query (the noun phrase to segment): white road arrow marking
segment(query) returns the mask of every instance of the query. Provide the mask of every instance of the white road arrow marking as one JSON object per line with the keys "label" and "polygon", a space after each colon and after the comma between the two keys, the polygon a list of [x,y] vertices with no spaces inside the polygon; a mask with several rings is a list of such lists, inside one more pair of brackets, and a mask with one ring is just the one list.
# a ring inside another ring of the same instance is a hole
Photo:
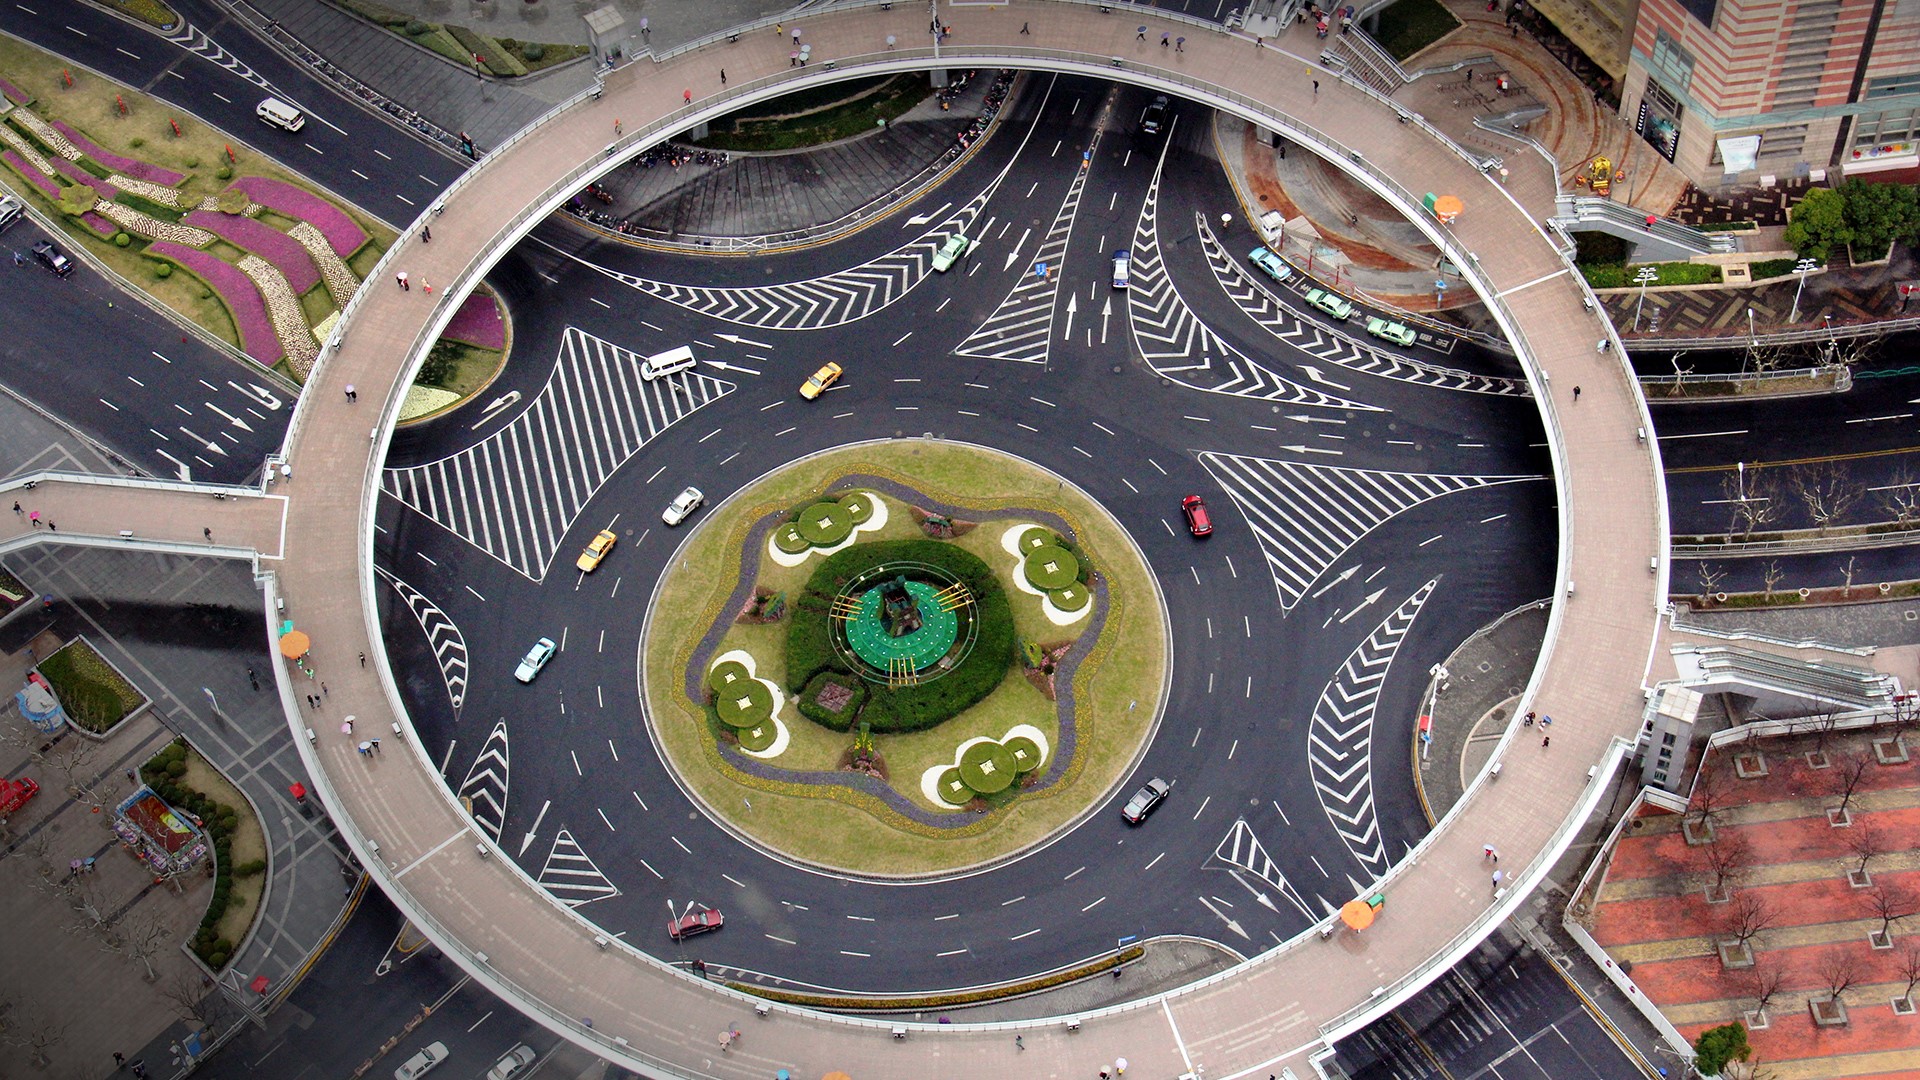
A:
{"label": "white road arrow marking", "polygon": [[1021,238],[1010,250],[1003,268],[1003,272],[1011,267],[1019,255],[1020,250],[1023,246],[1027,238],[1031,235],[1032,230],[1029,226],[1023,233]]}
{"label": "white road arrow marking", "polygon": [[189,439],[203,443],[206,449],[226,456],[227,452],[214,441],[202,437],[182,426],[177,429],[187,435]]}
{"label": "white road arrow marking", "polygon": [[242,430],[250,432],[253,430],[245,421],[226,412],[218,407],[208,403],[207,408],[227,418],[233,426],[240,427]]}
{"label": "white road arrow marking", "polygon": [[1232,877],[1246,888],[1255,898],[1261,904],[1271,910],[1277,911],[1277,907],[1272,901],[1267,894],[1257,889],[1249,882],[1241,871],[1235,869],[1230,872]]}
{"label": "white road arrow marking", "polygon": [[192,472],[190,466],[180,461],[164,451],[156,449],[156,453],[178,466],[178,479],[183,482],[192,482]]}
{"label": "white road arrow marking", "polygon": [[1062,337],[1063,341],[1070,340],[1074,315],[1077,311],[1077,295],[1070,295],[1069,303],[1066,310],[1067,317]]}
{"label": "white road arrow marking", "polygon": [[1342,455],[1341,451],[1301,445],[1290,445],[1281,447],[1281,449],[1297,453],[1316,453],[1337,456]]}
{"label": "white road arrow marking", "polygon": [[718,333],[715,337],[734,343],[769,349],[774,347],[770,344],[743,338],[730,333]]}
{"label": "white road arrow marking", "polygon": [[916,215],[907,219],[907,226],[918,226],[923,225],[936,219],[953,205],[949,201],[936,210],[924,215]]}
{"label": "white road arrow marking", "polygon": [[283,404],[282,400],[266,388],[256,384],[249,384],[245,387],[228,380],[228,385],[237,391],[272,410],[278,410]]}
{"label": "white road arrow marking", "polygon": [[530,846],[534,839],[545,814],[551,805],[551,800],[545,800],[531,828],[525,834],[518,854],[523,855]]}
{"label": "white road arrow marking", "polygon": [[1311,595],[1311,598],[1318,598],[1338,585],[1348,580],[1356,574],[1359,567],[1356,565],[1349,568],[1330,580],[1322,587]]}
{"label": "white road arrow marking", "polygon": [[1250,940],[1250,935],[1233,919],[1223,914],[1210,903],[1206,897],[1200,896],[1199,900],[1208,910],[1223,921],[1228,929],[1245,939]]}
{"label": "white road arrow marking", "polygon": [[1349,620],[1376,601],[1387,591],[1383,588],[1368,595],[1350,612],[1340,618],[1339,622],[1343,624]]}
{"label": "white road arrow marking", "polygon": [[1103,306],[1102,313],[1102,324],[1100,342],[1106,345],[1108,338],[1108,325],[1112,311],[1112,303],[1110,295]]}
{"label": "white road arrow marking", "polygon": [[1343,425],[1347,423],[1346,419],[1313,416],[1301,414],[1288,414],[1286,419],[1304,423],[1317,423]]}
{"label": "white road arrow marking", "polygon": [[710,366],[724,370],[735,371],[750,374],[757,376],[763,374],[761,371],[716,360],[707,360],[703,362]]}
{"label": "white road arrow marking", "polygon": [[1309,365],[1301,365],[1301,369],[1312,381],[1344,391],[1352,390],[1349,386],[1330,380],[1323,376],[1317,368]]}

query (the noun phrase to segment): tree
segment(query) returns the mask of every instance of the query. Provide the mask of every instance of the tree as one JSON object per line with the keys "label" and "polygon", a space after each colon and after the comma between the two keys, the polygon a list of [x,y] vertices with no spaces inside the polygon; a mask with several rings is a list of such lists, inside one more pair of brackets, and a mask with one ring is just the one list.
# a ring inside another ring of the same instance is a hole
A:
{"label": "tree", "polygon": [[1882,927],[1870,936],[1876,945],[1891,945],[1891,928],[1893,923],[1919,912],[1920,907],[1911,893],[1889,882],[1882,882],[1876,884],[1866,896],[1867,905],[1873,916],[1882,919]]}
{"label": "tree", "polygon": [[1728,573],[1724,568],[1715,568],[1710,564],[1703,561],[1696,564],[1703,596],[1711,597],[1718,593],[1720,584],[1726,577]]}
{"label": "tree", "polygon": [[70,1022],[44,1019],[30,1002],[25,1006],[16,1005],[8,1011],[5,1023],[0,1025],[0,1043],[29,1050],[29,1061],[35,1068],[45,1068],[52,1064],[48,1050],[62,1042]]}
{"label": "tree", "polygon": [[1757,963],[1747,971],[1745,982],[1748,995],[1756,1000],[1750,1012],[1756,1017],[1763,1016],[1769,1004],[1778,993],[1784,982],[1784,973],[1776,963]]}
{"label": "tree", "polygon": [[1913,995],[1916,985],[1920,985],[1920,941],[1910,937],[1905,941],[1899,956],[1898,976],[1906,981],[1902,999],[1906,1003],[1910,1012],[1914,1007]]}
{"label": "tree", "polygon": [[1879,828],[1869,823],[1864,823],[1858,827],[1848,830],[1846,844],[1859,861],[1858,865],[1849,875],[1855,882],[1864,883],[1871,881],[1868,870],[1869,862],[1886,851],[1885,838]]}
{"label": "tree", "polygon": [[1718,1075],[1729,1061],[1746,1061],[1751,1054],[1745,1026],[1736,1022],[1703,1031],[1694,1044],[1695,1058],[1694,1064],[1700,1075],[1711,1076]]}
{"label": "tree", "polygon": [[160,985],[159,991],[183,1022],[198,1025],[203,1028],[211,1027],[222,1014],[224,1000],[219,994],[211,992],[209,983],[202,977],[191,971],[181,970]]}
{"label": "tree", "polygon": [[1725,922],[1725,933],[1733,939],[1736,945],[1745,946],[1758,933],[1771,927],[1774,922],[1774,911],[1761,895],[1751,890],[1739,894],[1730,906]]}
{"label": "tree", "polygon": [[1770,599],[1774,592],[1775,588],[1784,577],[1785,573],[1777,560],[1770,560],[1763,568],[1764,595]]}
{"label": "tree", "polygon": [[1712,876],[1713,882],[1709,889],[1709,897],[1726,897],[1730,883],[1750,865],[1749,852],[1746,844],[1737,835],[1715,835],[1714,840],[1703,847],[1703,858],[1707,870]]}
{"label": "tree", "polygon": [[1841,462],[1828,461],[1794,466],[1788,475],[1792,490],[1804,505],[1813,524],[1824,533],[1833,523],[1842,519],[1866,493],[1865,486],[1854,481],[1847,466]]}
{"label": "tree", "polygon": [[1829,990],[1829,1002],[1841,1003],[1841,996],[1859,980],[1858,962],[1853,953],[1842,948],[1831,951],[1820,964],[1818,974],[1822,982]]}
{"label": "tree", "polygon": [[1851,591],[1857,572],[1857,556],[1850,556],[1843,568],[1843,600],[1850,599]]}
{"label": "tree", "polygon": [[1920,516],[1920,483],[1915,482],[1913,473],[1908,465],[1902,464],[1893,470],[1886,485],[1876,488],[1876,500],[1881,510],[1890,519],[1904,525],[1911,523]]}
{"label": "tree", "polygon": [[1869,183],[1857,177],[1845,181],[1838,190],[1844,201],[1843,218],[1851,233],[1856,256],[1862,261],[1876,260],[1885,256],[1893,243],[1902,239],[1920,238],[1920,203],[1916,203],[1916,193],[1912,186],[1899,183]]}
{"label": "tree", "polygon": [[1783,505],[1780,495],[1780,484],[1774,472],[1756,467],[1722,475],[1721,488],[1723,499],[1730,512],[1729,533],[1745,537],[1772,524],[1779,518]]}
{"label": "tree", "polygon": [[1800,256],[1826,262],[1835,248],[1843,247],[1852,241],[1853,233],[1846,220],[1846,197],[1836,190],[1816,187],[1809,189],[1804,198],[1789,211],[1789,222],[1784,235],[1785,242]]}
{"label": "tree", "polygon": [[1837,811],[1838,820],[1847,822],[1851,799],[1863,782],[1865,773],[1871,768],[1871,760],[1863,756],[1851,756],[1845,761],[1840,770],[1841,792],[1843,800]]}

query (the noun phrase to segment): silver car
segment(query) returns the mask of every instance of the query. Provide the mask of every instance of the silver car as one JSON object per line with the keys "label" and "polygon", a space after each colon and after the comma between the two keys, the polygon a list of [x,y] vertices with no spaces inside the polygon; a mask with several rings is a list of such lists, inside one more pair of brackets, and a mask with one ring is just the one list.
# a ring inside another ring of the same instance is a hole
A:
{"label": "silver car", "polygon": [[532,647],[519,664],[514,673],[517,680],[523,683],[531,683],[555,654],[557,647],[552,639],[543,637]]}
{"label": "silver car", "polygon": [[436,1041],[417,1052],[400,1065],[394,1072],[395,1080],[416,1080],[436,1067],[448,1057],[448,1049],[444,1043]]}
{"label": "silver car", "polygon": [[511,1080],[524,1074],[537,1058],[537,1053],[528,1044],[520,1043],[506,1053],[486,1074],[486,1080]]}
{"label": "silver car", "polygon": [[692,513],[704,503],[704,495],[698,488],[690,486],[677,495],[663,513],[662,518],[667,526],[677,526],[687,519]]}

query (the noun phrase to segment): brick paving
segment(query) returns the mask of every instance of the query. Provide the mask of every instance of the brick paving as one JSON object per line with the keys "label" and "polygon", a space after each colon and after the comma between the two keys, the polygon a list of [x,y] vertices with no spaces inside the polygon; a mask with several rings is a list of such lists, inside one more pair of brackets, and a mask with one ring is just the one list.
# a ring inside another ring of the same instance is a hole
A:
{"label": "brick paving", "polygon": [[[1252,102],[1341,135],[1355,154],[1449,191],[1481,193],[1453,230],[1498,293],[1522,316],[1525,350],[1559,387],[1541,400],[1561,443],[1568,599],[1537,695],[1557,718],[1551,750],[1524,739],[1503,749],[1504,775],[1468,794],[1454,826],[1429,837],[1420,860],[1386,881],[1387,911],[1366,934],[1329,944],[1311,936],[1236,973],[1166,999],[1087,1018],[1076,1033],[1054,1023],[1027,1028],[1022,1069],[1086,1074],[1122,1055],[1144,1076],[1171,1076],[1203,1065],[1213,1078],[1289,1066],[1310,1076],[1303,1055],[1359,1017],[1341,1016],[1454,942],[1440,966],[1492,928],[1548,863],[1563,818],[1579,813],[1589,768],[1635,731],[1661,581],[1646,564],[1665,544],[1656,459],[1634,434],[1646,417],[1617,352],[1595,350],[1603,329],[1527,207],[1552,194],[1546,170],[1520,165],[1506,200],[1469,164],[1417,126],[1384,122],[1384,107],[1294,54],[1150,12],[1102,16],[1094,6],[1026,3],[958,12],[945,56],[985,69],[1031,48],[1063,50],[1050,64],[1098,76],[1119,63],[1172,83]],[[909,6],[829,11],[801,20],[816,68],[788,68],[788,41],[768,26],[661,63],[637,62],[612,74],[603,100],[584,103],[469,173],[424,246],[409,232],[357,300],[346,338],[318,369],[289,436],[295,475],[273,491],[286,499],[285,558],[273,561],[274,587],[314,644],[312,657],[340,709],[382,728],[401,717],[379,646],[370,565],[371,489],[382,445],[366,432],[396,410],[406,384],[398,363],[478,280],[517,207],[558,203],[578,181],[573,163],[598,163],[616,115],[637,135],[655,119],[662,136],[724,108],[713,73],[725,65],[737,94],[759,77],[800,83],[830,59],[902,62],[926,41],[925,13]],[[474,834],[429,761],[397,740],[381,758],[364,758],[341,736],[301,749],[340,825],[398,903],[483,982],[566,1035],[610,1057],[685,1076],[762,1077],[782,1067],[870,1077],[912,1075],[935,1053],[947,1072],[1005,1070],[1017,1053],[1004,1029],[926,1025],[895,1041],[881,1024],[812,1022],[777,1009],[769,1018],[623,949],[595,947],[593,930],[535,887],[510,860],[476,855]],[[280,553],[272,502],[206,504],[204,496],[155,493],[142,532],[191,541],[204,514]],[[61,490],[62,514],[102,532],[124,517],[135,492]],[[1496,834],[1520,880],[1502,903],[1491,904],[1479,844]],[[1139,21],[1188,35],[1185,52],[1165,53],[1132,33]],[[448,286],[433,297],[387,287],[396,269]],[[714,1032],[735,1023],[748,1035],[731,1054],[714,1054]],[[349,381],[362,389],[358,405],[339,393]],[[294,686],[282,678],[281,693],[292,714]],[[882,51],[890,32],[904,47]],[[702,91],[683,107],[684,87]]]}

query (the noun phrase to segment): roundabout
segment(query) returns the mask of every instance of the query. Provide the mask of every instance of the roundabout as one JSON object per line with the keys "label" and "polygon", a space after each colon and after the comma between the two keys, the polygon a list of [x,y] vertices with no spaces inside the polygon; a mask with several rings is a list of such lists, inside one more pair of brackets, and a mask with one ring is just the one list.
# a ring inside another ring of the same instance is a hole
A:
{"label": "roundabout", "polygon": [[[1659,529],[1663,515],[1651,452],[1633,434],[1645,421],[1632,386],[1609,354],[1596,355],[1579,288],[1544,237],[1513,207],[1491,200],[1483,214],[1456,222],[1453,234],[1425,226],[1469,271],[1469,279],[1514,338],[1527,372],[1544,389],[1543,367],[1563,382],[1583,381],[1587,390],[1577,410],[1541,402],[1558,495],[1549,514],[1556,519],[1560,554],[1550,578],[1557,604],[1548,648],[1528,696],[1550,698],[1564,728],[1553,754],[1511,763],[1496,786],[1482,780],[1440,830],[1412,842],[1415,859],[1398,857],[1375,873],[1360,862],[1360,881],[1375,880],[1423,913],[1421,920],[1384,918],[1369,930],[1367,963],[1317,949],[1305,934],[1286,938],[1241,968],[1158,1001],[1152,1013],[1125,1008],[1065,1024],[1035,1022],[1024,1042],[1035,1061],[1073,1067],[1125,1054],[1145,1074],[1174,1075],[1205,1063],[1211,1076],[1246,1074],[1290,1061],[1304,1069],[1303,1056],[1376,1010],[1390,1007],[1478,940],[1519,896],[1487,902],[1475,859],[1479,829],[1498,823],[1523,876],[1537,875],[1565,841],[1562,820],[1579,812],[1583,778],[1595,764],[1611,767],[1619,751],[1616,735],[1630,736],[1638,725],[1637,687],[1651,642],[1653,605],[1662,584]],[[658,1075],[754,1075],[785,1064],[840,1067],[859,1075],[904,1075],[926,1050],[913,1043],[939,1040],[945,1060],[991,1069],[1011,1052],[1002,1033],[959,1024],[946,1031],[931,1025],[903,1027],[906,1039],[889,1039],[888,1025],[833,1022],[778,1010],[741,1051],[717,1061],[710,1048],[714,1009],[745,1010],[745,1003],[648,959],[624,943],[616,945],[506,857],[521,842],[489,844],[436,775],[427,740],[438,750],[446,742],[425,717],[416,750],[372,766],[328,742],[303,748],[316,782],[356,851],[406,912],[477,977],[559,1031],[611,1058]],[[283,594],[315,637],[317,650],[372,647],[381,684],[349,684],[342,696],[365,716],[407,717],[405,702],[380,653],[375,591],[388,589],[362,560],[372,555],[376,528],[391,537],[400,509],[377,505],[376,492],[405,490],[382,461],[383,439],[366,440],[367,423],[352,415],[334,385],[403,386],[389,342],[428,340],[447,315],[443,305],[430,310],[371,288],[357,298],[344,336],[328,354],[311,394],[303,400],[289,454],[303,480],[289,483],[289,557],[269,595]],[[518,142],[502,149],[462,181],[436,224],[433,249],[408,244],[389,256],[457,284],[446,295],[462,296],[510,243],[530,229],[603,161],[602,123],[618,109],[626,116],[659,115],[629,146],[633,151],[685,124],[735,103],[731,100],[681,109],[680,73],[703,60],[696,51],[666,64],[632,66],[613,78],[604,102],[574,102]],[[1288,461],[1277,443],[1254,455],[1243,449],[1204,449],[1193,458],[1160,460],[1162,452],[1122,417],[1128,405],[1083,386],[1076,401],[1102,401],[1104,408],[1084,413],[1065,439],[1091,443],[1092,417],[1116,435],[1073,470],[1101,474],[1100,489],[1119,493],[1158,473],[1153,496],[1114,495],[1136,522],[1133,532],[1145,546],[1160,505],[1175,506],[1185,486],[1228,485],[1252,533],[1259,515],[1288,504],[1283,482],[1310,477],[1323,484],[1427,494],[1408,498],[1404,530],[1434,529],[1440,521],[1415,522],[1418,508],[1445,491],[1448,498],[1495,502],[1473,510],[1486,525],[1507,517],[1497,500],[1524,490],[1539,468],[1524,453],[1494,469],[1471,474],[1379,465],[1332,470],[1320,463]],[[1350,143],[1337,144],[1276,111],[1345,110],[1356,116],[1383,115],[1383,108],[1344,86],[1310,104],[1305,89],[1274,88],[1270,59],[1258,56],[1243,38],[1191,42],[1183,62],[1208,65],[1210,84],[1145,65],[1145,55],[1117,77],[1186,94],[1293,133],[1335,158],[1394,162],[1465,190],[1474,182],[1471,166],[1417,127],[1379,123],[1354,127]],[[1111,57],[1131,55],[1130,35],[1091,6],[1059,5],[970,13],[969,40],[1017,42],[1020,17],[1045,12],[1050,25],[1050,53],[1026,52],[1023,45],[973,46],[967,62],[999,62],[1093,75],[1112,74]],[[1274,550],[1243,534],[1238,558],[1224,566],[1232,549],[1226,528],[1218,529],[1206,560],[1157,549],[1176,537],[1169,523],[1166,537],[1154,541],[1148,557],[1163,585],[1181,577],[1184,563],[1196,582],[1263,569],[1257,590],[1284,610],[1304,612],[1324,574],[1359,538],[1310,567],[1305,585],[1294,587],[1289,576],[1301,566],[1275,566]],[[857,63],[862,42],[897,20],[900,34],[911,34],[910,12],[889,13],[867,8],[827,14],[809,22],[817,48],[847,56],[840,71],[936,66],[943,61],[908,49]],[[1299,639],[1266,647],[1322,650],[1299,658],[1335,671],[1345,653],[1381,635],[1405,638],[1414,615],[1440,584],[1429,586],[1415,573],[1405,579],[1392,604],[1353,622],[1345,642]],[[1014,420],[1058,406],[1059,391],[1048,397],[1047,370],[1017,368],[1003,359],[989,382],[1042,402],[989,422],[1012,449],[1031,441],[1032,456],[1053,458],[1061,446],[1037,437],[1045,422]],[[1170,709],[1208,755],[1222,761],[1245,761],[1237,743],[1206,743],[1206,724],[1233,715],[1252,725],[1257,707],[1209,705],[1202,670],[1197,683],[1176,678]],[[1104,913],[1056,922],[1059,932],[1034,936],[1009,928],[984,931],[1037,959],[1040,945],[1067,955],[1111,947],[1112,937]],[[761,84],[739,77],[733,99],[841,75],[820,71],[784,74],[772,49],[743,39],[726,60],[739,73],[748,57],[771,72]],[[1222,651],[1204,606],[1169,594],[1169,612],[1195,656]],[[1275,424],[1267,400],[1228,395],[1207,402],[1210,423]],[[1202,794],[1186,805],[1177,786],[1170,805],[1147,829],[1184,818],[1224,825],[1224,812]],[[348,460],[366,462],[364,496],[345,497],[318,479]],[[808,959],[839,985],[857,974],[860,959],[827,947]],[[538,709],[550,726],[578,722],[594,684],[591,680],[572,689],[564,714],[547,702]],[[591,655],[592,645],[571,639],[546,679],[558,690],[575,655]],[[803,919],[803,914],[782,910],[778,895],[747,896],[766,919]],[[1510,417],[1482,421],[1524,451],[1529,434]],[[900,426],[883,397],[870,402],[870,433]],[[1139,874],[1145,861],[1108,858],[1085,863],[1118,874]],[[727,931],[702,938],[721,950],[742,939],[732,917]],[[343,596],[338,584],[359,567],[359,595]],[[1248,614],[1247,631],[1233,649],[1243,653],[1259,642]],[[661,822],[653,830],[670,838],[693,827]],[[1396,187],[1386,189],[1410,213],[1417,213],[1415,202]],[[809,429],[807,440],[816,445],[838,440],[825,431]],[[356,515],[360,527],[351,537],[337,522]],[[402,544],[428,527],[403,525]],[[1155,384],[1156,373],[1137,372],[1140,388]],[[1527,307],[1524,318],[1515,314],[1503,296]],[[1465,574],[1484,585],[1499,574]],[[406,567],[404,580],[433,577]],[[1419,571],[1417,555],[1403,559],[1408,571]],[[1312,921],[1310,909],[1294,923],[1300,930]],[[1061,48],[1061,36],[1075,35],[1074,49]],[[1524,583],[1534,595],[1547,591],[1537,581]],[[662,565],[672,553],[663,551],[649,558]],[[717,51],[735,43],[715,42],[702,47]],[[937,907],[913,900],[922,915]],[[509,220],[506,207],[529,208]],[[916,394],[922,409],[938,400]],[[1347,419],[1367,423],[1356,409]],[[1330,847],[1346,843],[1329,833]],[[628,554],[646,545],[637,537]],[[990,300],[977,314],[992,315]],[[1276,614],[1263,632],[1281,624]],[[1519,541],[1538,541],[1530,530]]]}

